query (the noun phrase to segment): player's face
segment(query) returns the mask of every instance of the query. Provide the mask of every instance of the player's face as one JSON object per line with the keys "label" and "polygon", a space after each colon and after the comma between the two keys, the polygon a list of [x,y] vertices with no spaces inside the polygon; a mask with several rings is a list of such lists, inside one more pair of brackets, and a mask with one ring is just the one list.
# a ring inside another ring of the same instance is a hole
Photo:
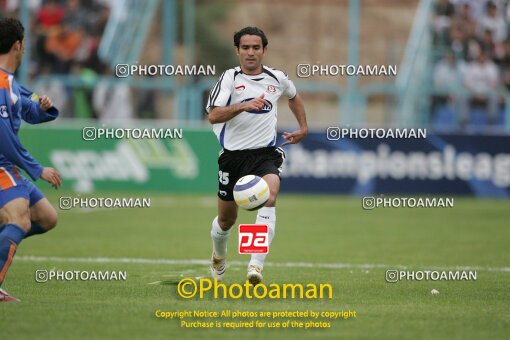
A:
{"label": "player's face", "polygon": [[255,74],[261,72],[261,67],[262,59],[265,53],[265,48],[263,48],[262,40],[260,36],[254,35],[243,35],[240,39],[240,43],[237,52],[243,72],[250,74],[251,73]]}

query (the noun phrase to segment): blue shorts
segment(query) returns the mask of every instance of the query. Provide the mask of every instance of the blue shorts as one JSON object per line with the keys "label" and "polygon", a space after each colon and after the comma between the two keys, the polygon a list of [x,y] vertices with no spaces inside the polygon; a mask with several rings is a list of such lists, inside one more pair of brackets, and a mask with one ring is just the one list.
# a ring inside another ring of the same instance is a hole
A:
{"label": "blue shorts", "polygon": [[0,167],[0,209],[9,202],[17,198],[24,198],[29,200],[29,206],[31,207],[44,197],[44,194],[30,181],[20,174],[18,168],[8,168]]}

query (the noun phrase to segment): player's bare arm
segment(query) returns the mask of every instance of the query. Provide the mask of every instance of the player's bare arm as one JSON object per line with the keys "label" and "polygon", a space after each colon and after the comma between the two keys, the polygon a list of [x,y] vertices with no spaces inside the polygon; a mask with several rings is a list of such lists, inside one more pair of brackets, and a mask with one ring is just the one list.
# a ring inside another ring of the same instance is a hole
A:
{"label": "player's bare arm", "polygon": [[215,107],[209,112],[208,117],[210,124],[222,123],[227,121],[233,118],[243,111],[257,110],[261,110],[265,106],[270,104],[264,99],[264,93],[259,97],[246,102],[238,103],[232,105],[221,107]]}
{"label": "player's bare arm", "polygon": [[288,140],[281,145],[295,144],[301,141],[307,135],[308,131],[308,127],[306,119],[306,115],[304,105],[302,99],[298,93],[294,98],[290,99],[288,104],[295,117],[298,122],[300,129],[292,132],[291,133],[285,132],[282,135],[282,137]]}

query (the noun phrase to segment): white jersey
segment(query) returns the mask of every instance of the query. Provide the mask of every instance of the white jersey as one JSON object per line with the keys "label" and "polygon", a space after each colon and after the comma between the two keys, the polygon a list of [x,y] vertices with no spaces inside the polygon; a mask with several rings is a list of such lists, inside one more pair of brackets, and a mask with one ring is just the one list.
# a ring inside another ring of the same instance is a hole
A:
{"label": "white jersey", "polygon": [[292,99],[296,94],[296,89],[293,83],[284,72],[264,66],[262,73],[255,75],[244,74],[239,66],[224,72],[210,93],[206,109],[208,113],[214,107],[226,106],[251,100],[264,94],[264,99],[270,104],[259,111],[244,111],[225,123],[213,124],[213,129],[222,147],[228,150],[239,150],[254,149],[274,146],[276,142],[277,110],[277,102],[282,94]]}

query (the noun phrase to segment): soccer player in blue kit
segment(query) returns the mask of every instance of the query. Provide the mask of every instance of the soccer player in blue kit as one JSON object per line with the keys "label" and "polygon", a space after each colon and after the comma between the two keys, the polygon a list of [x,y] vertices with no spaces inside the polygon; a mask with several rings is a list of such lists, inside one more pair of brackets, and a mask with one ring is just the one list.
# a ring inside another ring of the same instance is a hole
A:
{"label": "soccer player in blue kit", "polygon": [[[21,119],[30,124],[37,124],[53,120],[60,114],[47,96],[40,97],[18,84],[14,78],[14,73],[20,64],[24,53],[24,28],[19,20],[11,18],[0,19],[0,287],[4,280],[18,246],[23,239],[30,236],[43,233],[55,227],[57,220],[57,212],[36,186],[30,181],[21,175],[19,168],[23,169],[34,181],[40,178],[48,182],[56,189],[61,185],[61,176],[55,169],[48,167],[42,167],[27,151],[21,143],[17,135],[20,128]],[[0,288],[0,302],[5,301],[19,301]]]}
{"label": "soccer player in blue kit", "polygon": [[[213,219],[211,234],[213,244],[213,251],[210,268],[212,277],[219,280],[223,279],[226,268],[227,243],[231,228],[236,222],[238,210],[233,197],[233,188],[238,179],[246,175],[256,175],[263,178],[268,184],[271,196],[265,206],[258,210],[256,224],[268,224],[268,241],[270,245],[275,234],[276,216],[276,198],[280,188],[280,175],[285,155],[282,149],[277,146],[277,101],[282,96],[287,97],[289,106],[299,125],[299,130],[283,134],[285,141],[282,145],[299,143],[308,133],[304,104],[292,81],[288,77],[286,73],[262,64],[268,41],[263,31],[256,27],[246,27],[234,34],[234,42],[240,65],[224,72],[210,94],[206,108],[209,122],[213,124],[213,129],[222,147],[219,158],[218,216]],[[262,271],[267,254],[252,254],[248,267],[247,278],[252,284],[258,284],[263,280]]]}

